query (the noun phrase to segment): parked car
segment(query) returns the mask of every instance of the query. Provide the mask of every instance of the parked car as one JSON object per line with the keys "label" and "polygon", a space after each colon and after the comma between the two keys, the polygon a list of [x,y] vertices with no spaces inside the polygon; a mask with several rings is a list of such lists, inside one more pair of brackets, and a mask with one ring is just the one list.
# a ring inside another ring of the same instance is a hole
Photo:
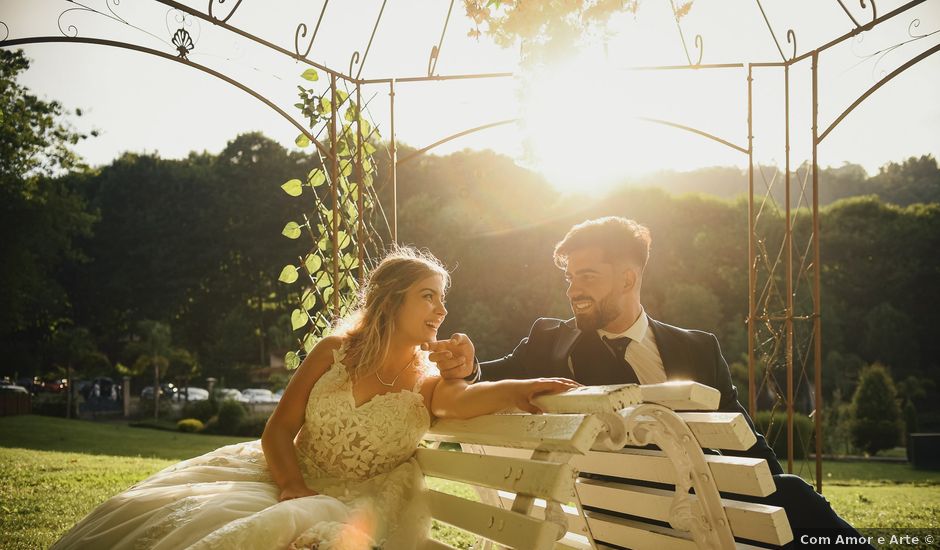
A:
{"label": "parked car", "polygon": [[[160,383],[160,396],[163,398],[168,397],[172,399],[178,392],[178,388],[171,383]],[[153,386],[146,386],[141,392],[141,399],[153,399],[153,392],[154,394]]]}
{"label": "parked car", "polygon": [[207,389],[196,387],[183,387],[178,389],[178,391],[175,395],[174,399],[178,401],[183,402],[187,400],[187,394],[189,401],[201,401],[209,399],[209,393]]}
{"label": "parked car", "polygon": [[242,394],[239,390],[231,388],[221,388],[216,391],[219,400],[232,400],[237,401],[243,403],[248,403],[249,399]]}
{"label": "parked car", "polygon": [[18,394],[29,395],[30,392],[24,387],[22,386],[11,384],[0,384],[0,393],[7,394]]}
{"label": "parked car", "polygon": [[279,397],[277,397],[268,389],[251,388],[242,390],[242,394],[252,403],[275,403],[279,401]]}

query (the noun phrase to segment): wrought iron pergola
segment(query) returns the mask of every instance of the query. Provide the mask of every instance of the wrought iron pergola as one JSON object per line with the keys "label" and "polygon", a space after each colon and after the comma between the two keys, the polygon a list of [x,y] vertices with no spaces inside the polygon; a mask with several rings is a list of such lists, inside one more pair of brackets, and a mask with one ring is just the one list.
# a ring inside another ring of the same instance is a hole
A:
{"label": "wrought iron pergola", "polygon": [[[513,78],[509,72],[440,75],[437,70],[455,3],[450,0],[437,43],[431,47],[426,74],[372,78],[362,77],[388,2],[382,0],[365,48],[352,53],[348,66],[340,69],[315,61],[310,54],[330,10],[330,0],[324,0],[315,23],[296,25],[292,50],[234,25],[243,0],[208,0],[204,11],[173,0],[147,0],[148,4],[165,6],[166,34],[157,34],[133,22],[122,10],[121,0],[66,0],[56,22],[59,34],[19,36],[16,29],[0,19],[0,46],[9,48],[44,43],[100,45],[134,51],[185,65],[221,80],[260,101],[299,130],[298,145],[305,140],[314,145],[322,167],[284,189],[296,196],[309,187],[315,199],[303,207],[303,223],[288,224],[284,234],[294,239],[305,233],[313,240],[309,252],[298,257],[298,265],[285,267],[281,280],[292,283],[302,271],[309,286],[294,314],[295,328],[306,327],[309,334],[299,342],[302,347],[312,346],[310,336],[343,310],[340,290],[351,288],[387,238],[397,243],[397,168],[443,144],[470,134],[515,123],[516,119],[497,120],[454,133],[399,158],[396,137],[396,86],[400,84]],[[799,435],[807,442],[811,434],[795,434],[793,416],[799,394],[812,391],[815,427],[816,488],[822,491],[822,352],[820,279],[818,146],[865,100],[894,78],[940,50],[940,43],[926,48],[881,77],[827,124],[820,123],[818,109],[820,61],[834,48],[893,19],[910,15],[916,7],[931,0],[913,0],[880,15],[873,0],[860,0],[859,7],[850,9],[842,0],[834,0],[851,24],[849,31],[813,49],[799,52],[795,30],[786,30],[786,49],[760,0],[755,0],[754,10],[759,10],[780,60],[703,64],[704,41],[701,35],[694,36],[695,61],[687,45],[675,4],[671,3],[685,57],[683,64],[633,67],[637,71],[740,71],[746,74],[746,143],[740,143],[676,121],[645,116],[643,120],[700,136],[748,157],[748,406],[752,415],[757,412],[757,396],[770,392],[774,409],[785,408],[787,415],[788,470],[794,470],[794,446]],[[199,48],[202,23],[275,57],[300,64],[328,78],[328,88],[320,95],[310,90],[295,112],[222,69],[192,58]],[[773,193],[779,185],[775,176],[768,179],[756,164],[753,121],[755,76],[767,71],[782,71],[785,155],[783,175],[784,205],[778,204]],[[791,73],[808,65],[811,76],[811,158],[794,169],[791,163]],[[388,173],[379,175],[372,157],[378,143],[377,124],[369,117],[367,90],[387,90],[389,104]],[[125,40],[83,36],[69,18],[80,12],[95,15],[163,45],[151,46]],[[916,33],[921,21],[914,18],[908,27],[908,37],[886,51],[933,36],[936,32]],[[391,201],[387,211],[379,201],[375,186],[389,185]],[[340,121],[340,108],[354,108],[346,123]]]}

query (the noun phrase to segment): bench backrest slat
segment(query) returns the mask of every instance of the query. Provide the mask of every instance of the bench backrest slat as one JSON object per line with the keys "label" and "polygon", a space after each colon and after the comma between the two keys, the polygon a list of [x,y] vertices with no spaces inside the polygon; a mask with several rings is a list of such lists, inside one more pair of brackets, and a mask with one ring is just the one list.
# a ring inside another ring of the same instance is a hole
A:
{"label": "bench backrest slat", "polygon": [[605,428],[604,423],[595,416],[570,414],[561,415],[551,414],[535,415],[519,414],[484,416],[466,420],[446,419],[436,421],[431,427],[425,438],[433,441],[454,442],[484,445],[510,446],[521,448],[583,454],[594,444],[598,436]]}
{"label": "bench backrest slat", "polygon": [[536,461],[525,459],[482,455],[478,454],[429,449],[419,449],[415,456],[425,475],[473,484],[494,489],[499,489],[564,502],[572,501],[575,497],[574,490],[574,481],[578,475],[570,464]]}

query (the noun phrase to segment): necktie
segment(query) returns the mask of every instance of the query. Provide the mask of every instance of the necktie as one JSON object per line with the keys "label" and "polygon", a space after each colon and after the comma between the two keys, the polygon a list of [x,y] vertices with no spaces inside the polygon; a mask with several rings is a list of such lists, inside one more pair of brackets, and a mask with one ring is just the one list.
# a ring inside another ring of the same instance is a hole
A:
{"label": "necktie", "polygon": [[625,379],[624,383],[639,383],[635,371],[630,363],[626,360],[625,355],[626,350],[632,341],[630,337],[609,338],[604,335],[603,339],[606,344],[611,350],[620,364],[625,367]]}

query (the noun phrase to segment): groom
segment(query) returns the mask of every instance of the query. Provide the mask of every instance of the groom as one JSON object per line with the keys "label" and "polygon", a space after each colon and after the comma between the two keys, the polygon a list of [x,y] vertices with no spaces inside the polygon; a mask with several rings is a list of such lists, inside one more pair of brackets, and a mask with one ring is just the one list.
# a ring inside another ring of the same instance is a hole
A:
{"label": "groom", "polygon": [[634,221],[617,216],[586,221],[573,227],[555,249],[554,262],[564,272],[568,283],[567,296],[575,316],[572,320],[541,318],[534,323],[528,336],[508,356],[471,368],[473,346],[464,335],[431,344],[432,360],[439,360],[445,378],[472,376],[488,381],[511,378],[558,377],[571,378],[585,385],[599,385],[633,383],[651,384],[674,380],[692,380],[718,389],[721,395],[718,411],[741,413],[755,432],[758,441],[750,450],[738,454],[767,460],[778,490],[760,502],[784,507],[797,542],[800,529],[838,529],[849,535],[858,533],[832,510],[828,502],[799,477],[785,474],[776,457],[739,402],[729,369],[714,334],[670,326],[649,317],[641,304],[642,281],[649,254],[650,230]]}

